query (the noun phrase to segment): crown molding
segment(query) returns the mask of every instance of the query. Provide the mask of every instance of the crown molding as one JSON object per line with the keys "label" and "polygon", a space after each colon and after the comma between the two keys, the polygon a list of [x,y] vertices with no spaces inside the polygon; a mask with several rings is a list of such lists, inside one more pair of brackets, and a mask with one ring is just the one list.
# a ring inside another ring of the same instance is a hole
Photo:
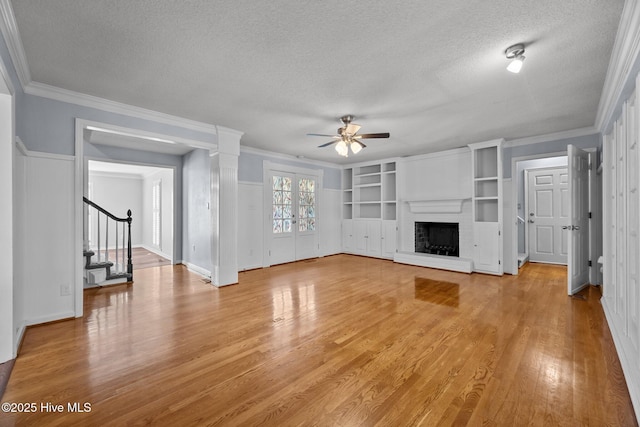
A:
{"label": "crown molding", "polygon": [[75,156],[50,153],[36,151],[32,151],[28,149],[20,138],[16,136],[15,141],[16,148],[26,157],[40,158],[56,160],[71,161],[75,161]]}
{"label": "crown molding", "polygon": [[337,169],[341,169],[344,167],[341,165],[336,163],[332,163],[323,161],[305,158],[300,158],[296,156],[281,153],[273,152],[261,149],[240,145],[240,152],[242,152],[259,155],[265,156],[277,159],[292,161],[313,165]]}
{"label": "crown molding", "polygon": [[21,84],[24,87],[31,82],[31,78],[26,56],[19,32],[10,0],[0,0],[0,29],[7,44],[12,61]]}
{"label": "crown molding", "polygon": [[151,110],[122,103],[90,95],[80,93],[37,82],[31,82],[24,89],[25,93],[32,95],[87,107],[152,121],[181,127],[201,132],[217,135],[216,126],[211,124],[196,121]]}
{"label": "crown molding", "polygon": [[630,76],[634,69],[635,62],[640,52],[640,6],[638,1],[632,0],[626,0],[624,6],[612,52],[595,121],[595,128],[603,134],[607,132],[618,106],[619,101],[625,90]]}
{"label": "crown molding", "polygon": [[571,130],[552,133],[548,134],[516,139],[505,141],[502,148],[507,148],[520,146],[541,143],[566,139],[597,134],[600,132],[595,127],[591,126]]}

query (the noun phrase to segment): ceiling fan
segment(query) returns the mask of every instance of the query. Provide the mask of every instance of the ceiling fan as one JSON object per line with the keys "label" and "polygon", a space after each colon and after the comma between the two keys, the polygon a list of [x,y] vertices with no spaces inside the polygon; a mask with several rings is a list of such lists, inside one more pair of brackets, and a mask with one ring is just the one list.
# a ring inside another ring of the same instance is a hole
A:
{"label": "ceiling fan", "polygon": [[352,122],[354,116],[350,115],[345,115],[340,119],[343,124],[343,126],[338,129],[338,135],[332,135],[312,133],[308,133],[307,135],[329,137],[334,138],[334,140],[319,146],[319,148],[326,147],[333,144],[337,144],[335,148],[338,154],[348,158],[349,148],[350,148],[353,154],[357,154],[361,149],[367,146],[361,142],[362,139],[378,138],[389,138],[391,133],[380,133],[358,134],[357,133],[361,126]]}

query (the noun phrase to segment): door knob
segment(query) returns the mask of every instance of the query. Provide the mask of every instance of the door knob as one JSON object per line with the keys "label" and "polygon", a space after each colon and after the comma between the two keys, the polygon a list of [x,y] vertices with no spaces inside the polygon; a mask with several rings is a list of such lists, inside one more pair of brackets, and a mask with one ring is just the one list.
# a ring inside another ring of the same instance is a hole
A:
{"label": "door knob", "polygon": [[562,226],[562,229],[569,229],[569,226]]}
{"label": "door knob", "polygon": [[578,230],[581,228],[578,226],[572,226],[572,230]]}
{"label": "door knob", "polygon": [[530,223],[534,223],[534,220],[533,219],[529,219],[528,222]]}

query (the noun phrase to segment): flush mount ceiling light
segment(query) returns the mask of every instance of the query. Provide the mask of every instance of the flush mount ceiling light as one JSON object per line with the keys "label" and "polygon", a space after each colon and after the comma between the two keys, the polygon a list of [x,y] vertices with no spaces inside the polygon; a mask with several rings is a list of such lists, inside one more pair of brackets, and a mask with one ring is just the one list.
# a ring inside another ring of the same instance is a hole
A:
{"label": "flush mount ceiling light", "polygon": [[507,70],[513,73],[519,73],[522,67],[524,59],[525,59],[524,54],[525,50],[523,44],[516,44],[506,49],[505,52],[506,58],[512,60],[507,67]]}

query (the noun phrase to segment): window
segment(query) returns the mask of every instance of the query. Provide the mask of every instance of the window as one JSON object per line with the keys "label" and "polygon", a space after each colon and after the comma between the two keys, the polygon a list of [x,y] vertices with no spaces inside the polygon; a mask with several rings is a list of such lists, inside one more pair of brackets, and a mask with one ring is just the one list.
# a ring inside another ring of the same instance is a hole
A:
{"label": "window", "polygon": [[290,177],[282,176],[273,176],[273,180],[272,209],[273,213],[272,220],[273,233],[288,233],[292,232],[293,217],[292,200],[292,181]]}
{"label": "window", "polygon": [[307,231],[315,231],[316,222],[315,201],[315,180],[306,178],[301,178],[299,181],[299,191],[298,195],[299,205],[299,223],[298,230],[302,232]]}

